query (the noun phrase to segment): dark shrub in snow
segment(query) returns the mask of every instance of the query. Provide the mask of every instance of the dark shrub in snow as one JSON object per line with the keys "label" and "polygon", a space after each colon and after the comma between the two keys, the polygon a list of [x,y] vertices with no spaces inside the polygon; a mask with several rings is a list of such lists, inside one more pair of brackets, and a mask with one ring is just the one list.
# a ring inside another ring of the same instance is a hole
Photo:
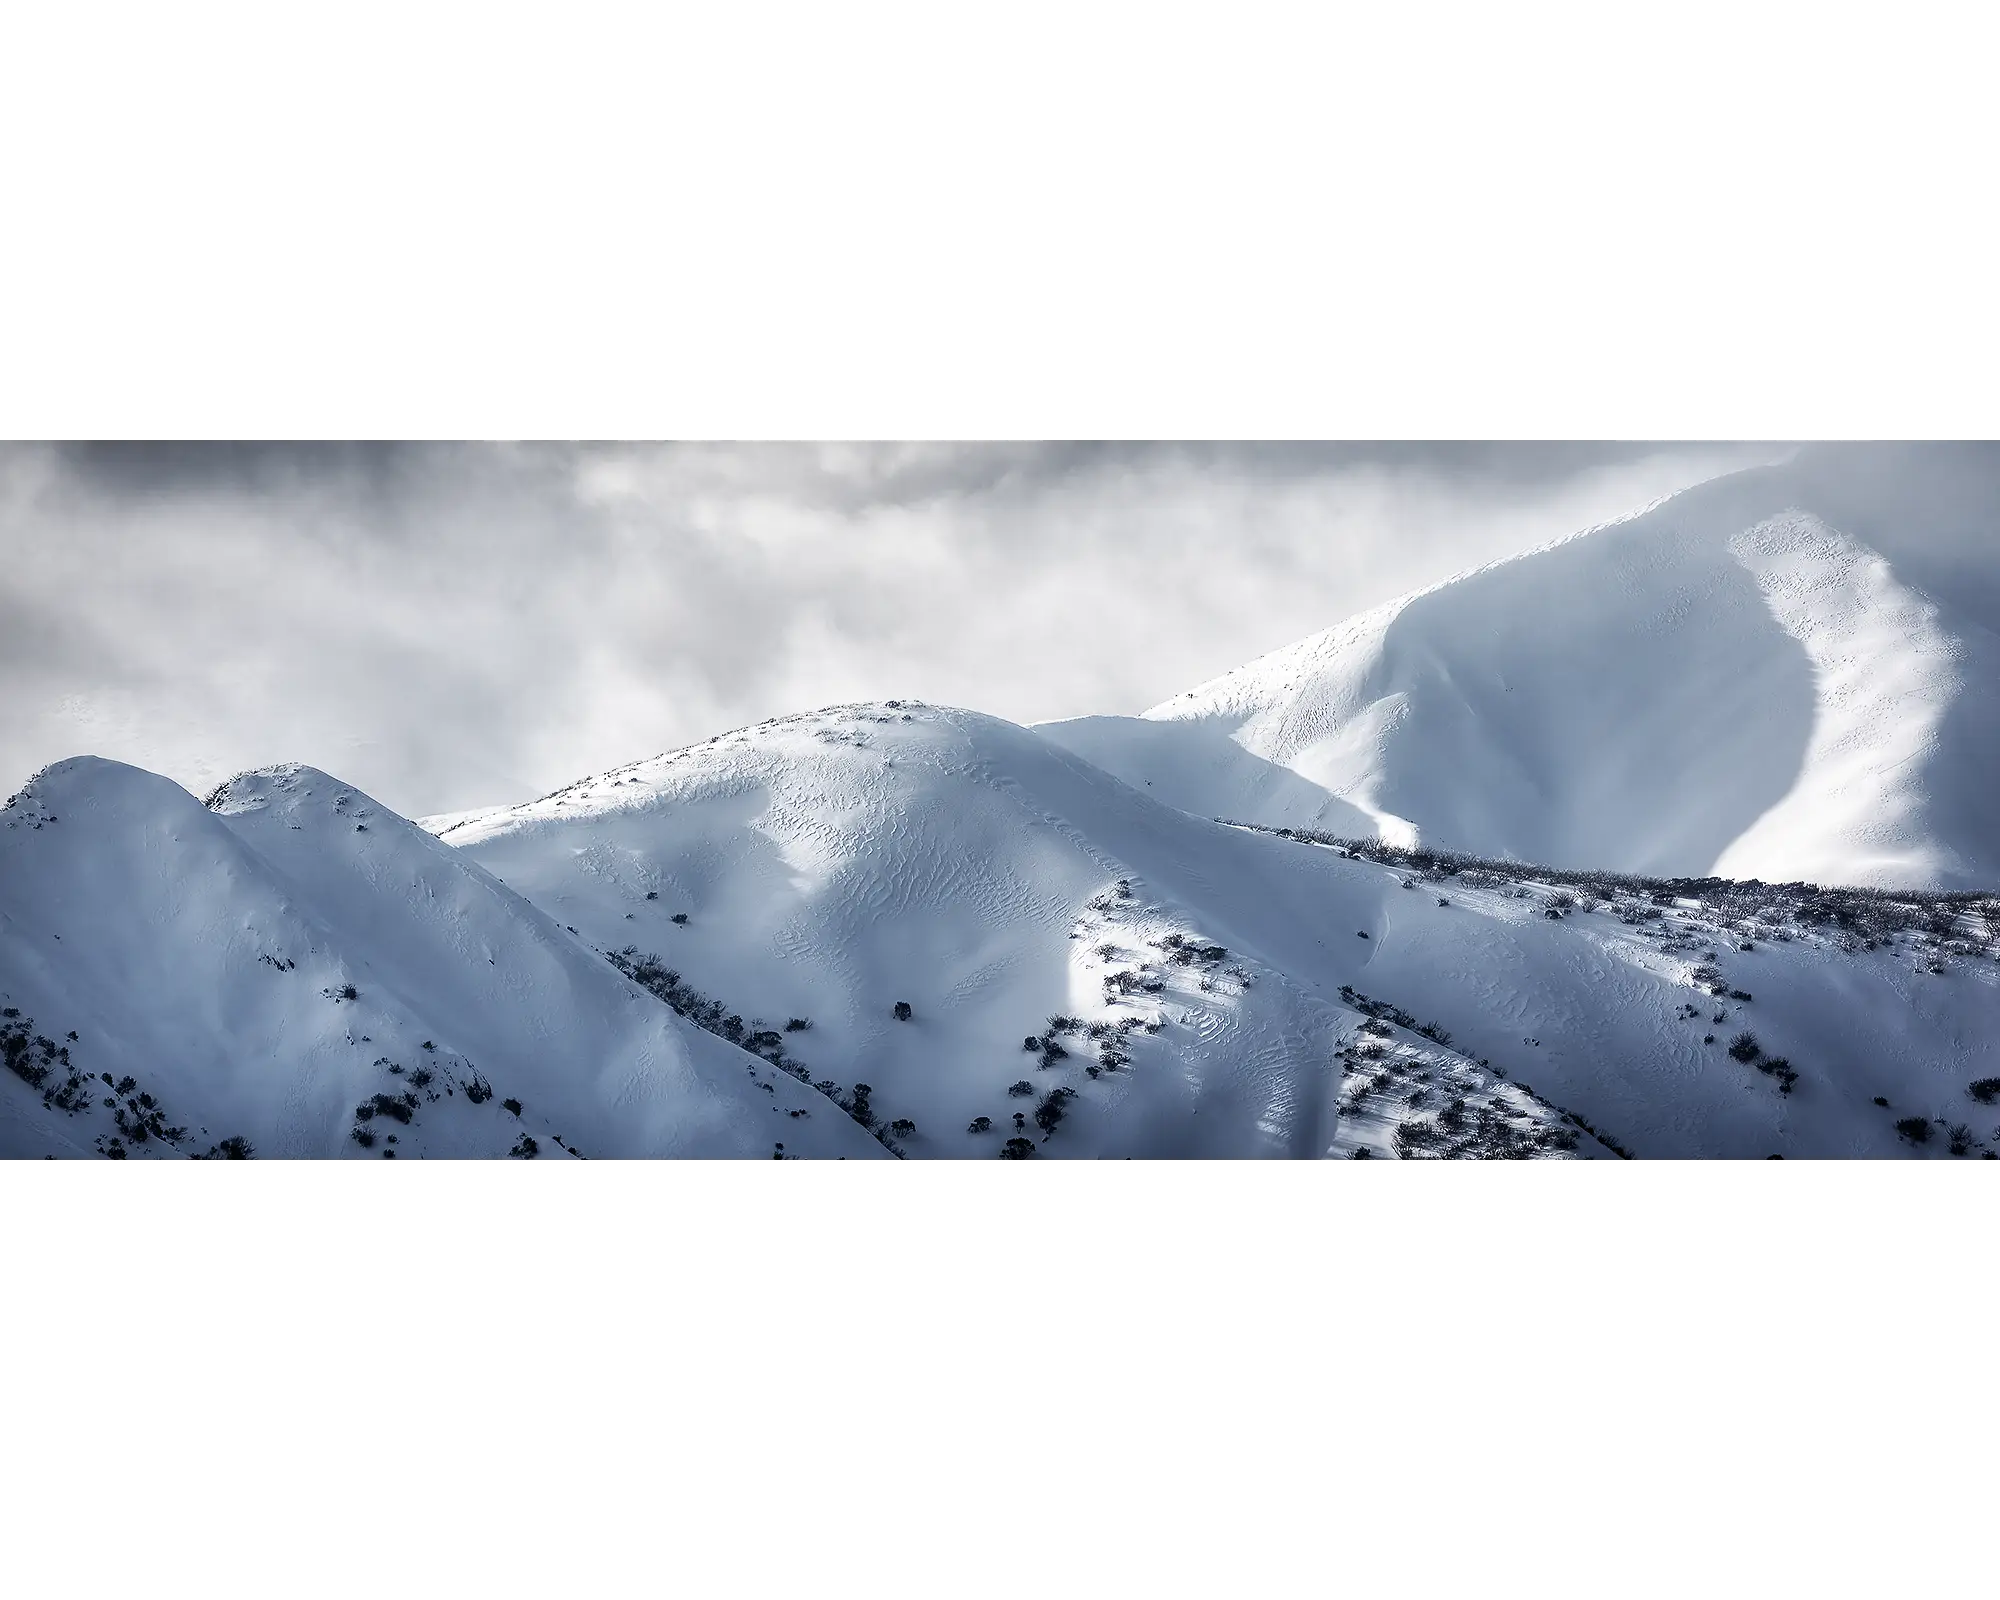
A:
{"label": "dark shrub in snow", "polygon": [[901,1021],[911,1020],[913,1013],[912,1008],[908,1002],[899,1000],[895,1004],[893,1008],[893,1014],[896,1020]]}
{"label": "dark shrub in snow", "polygon": [[990,1117],[982,1115],[973,1119],[968,1125],[967,1132],[971,1134],[983,1134],[991,1131],[993,1125]]}
{"label": "dark shrub in snow", "polygon": [[1968,1084],[1968,1093],[1981,1104],[1993,1104],[2000,1099],[2000,1077],[1987,1077]]}
{"label": "dark shrub in snow", "polygon": [[1036,1124],[1047,1134],[1052,1134],[1065,1116],[1068,1101],[1075,1097],[1075,1091],[1067,1087],[1057,1087],[1038,1105],[1035,1115]]}
{"label": "dark shrub in snow", "polygon": [[1920,1144],[1927,1142],[1931,1135],[1931,1124],[1928,1118],[1917,1117],[1908,1117],[1897,1121],[1894,1126],[1899,1135],[1913,1143]]}
{"label": "dark shrub in snow", "polygon": [[413,1115],[410,1106],[402,1099],[378,1093],[367,1102],[357,1107],[355,1114],[358,1120],[366,1121],[378,1114],[404,1124],[411,1123]]}
{"label": "dark shrub in snow", "polygon": [[528,1159],[536,1157],[539,1152],[538,1142],[524,1132],[509,1153],[511,1157]]}
{"label": "dark shrub in snow", "polygon": [[1036,1152],[1032,1141],[1022,1137],[1014,1137],[1007,1140],[1000,1150],[1001,1158],[1018,1160],[1032,1158]]}
{"label": "dark shrub in snow", "polygon": [[501,1102],[504,1108],[518,1118],[522,1111],[522,1103],[519,1099],[511,1097]]}
{"label": "dark shrub in snow", "polygon": [[1756,1062],[1757,1070],[1762,1074],[1773,1077],[1778,1081],[1781,1093],[1790,1094],[1800,1076],[1785,1057],[1766,1057]]}
{"label": "dark shrub in snow", "polygon": [[1728,1053],[1736,1060],[1747,1063],[1755,1061],[1762,1053],[1760,1044],[1752,1033],[1745,1031],[1735,1036],[1729,1044]]}
{"label": "dark shrub in snow", "polygon": [[38,1061],[32,1058],[26,1024],[19,1027],[0,1030],[0,1056],[7,1068],[33,1088],[40,1088],[53,1070],[48,1061]]}
{"label": "dark shrub in snow", "polygon": [[1008,1095],[1016,1097],[1031,1097],[1036,1093],[1033,1084],[1027,1080],[1018,1080],[1008,1087]]}

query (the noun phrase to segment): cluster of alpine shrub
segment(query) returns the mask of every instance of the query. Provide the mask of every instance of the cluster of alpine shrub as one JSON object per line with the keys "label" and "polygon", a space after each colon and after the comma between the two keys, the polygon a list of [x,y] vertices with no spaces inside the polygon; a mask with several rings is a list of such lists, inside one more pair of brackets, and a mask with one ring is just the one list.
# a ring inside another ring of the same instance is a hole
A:
{"label": "cluster of alpine shrub", "polygon": [[[1942,1129],[1948,1151],[1954,1157],[1965,1157],[1982,1145],[1971,1126],[1961,1122],[1936,1121],[1922,1116],[1908,1116],[1895,1120],[1893,1127],[1901,1139],[1915,1146],[1928,1145],[1935,1130]],[[1987,1160],[1999,1158],[1990,1147],[1981,1152]],[[1887,1107],[1887,1100],[1879,1096],[1874,1099],[1875,1105]],[[1996,1138],[2000,1138],[2000,1130],[1996,1130]]]}
{"label": "cluster of alpine shrub", "polygon": [[[114,1105],[114,1120],[121,1135],[135,1145],[143,1145],[155,1138],[175,1145],[188,1134],[186,1127],[167,1125],[163,1109],[149,1092],[142,1091]],[[126,1085],[134,1081],[129,1078],[120,1081]]]}
{"label": "cluster of alpine shrub", "polygon": [[[1333,848],[1346,856],[1413,873],[1432,883],[1454,878],[1471,887],[1498,888],[1530,882],[1576,890],[1577,909],[1594,910],[1599,903],[1628,923],[1659,922],[1663,911],[1682,901],[1694,901],[1708,914],[1783,941],[1796,929],[1826,932],[1842,949],[1869,949],[1900,935],[1917,935],[1934,943],[1929,970],[1943,971],[1940,955],[1980,953],[2000,956],[2000,895],[1968,891],[1929,891],[1828,886],[1801,881],[1774,884],[1709,876],[1665,878],[1507,862],[1431,848],[1407,849],[1372,839],[1357,839],[1304,828],[1276,828],[1218,818],[1229,825]],[[1549,900],[1546,907],[1560,912],[1571,909]]]}
{"label": "cluster of alpine shrub", "polygon": [[1386,1023],[1391,1023],[1417,1034],[1447,1049],[1452,1048],[1452,1035],[1437,1022],[1420,1022],[1413,1014],[1389,1002],[1376,999],[1360,992],[1351,985],[1342,985],[1339,992],[1348,1004],[1365,1015],[1370,1020],[1362,1025],[1361,1031],[1385,1038],[1391,1037]]}
{"label": "cluster of alpine shrub", "polygon": [[608,954],[607,959],[619,971],[655,995],[677,1013],[699,1027],[757,1055],[801,1083],[811,1084],[815,1081],[804,1063],[791,1056],[785,1048],[784,1034],[810,1031],[812,1020],[802,1017],[789,1018],[782,1031],[749,1029],[740,1015],[729,1013],[723,1003],[708,998],[684,982],[678,971],[668,968],[657,954],[639,952],[635,946]]}
{"label": "cluster of alpine shrub", "polygon": [[[140,1146],[157,1139],[173,1145],[187,1137],[187,1128],[167,1123],[165,1110],[150,1092],[141,1090],[132,1075],[115,1080],[108,1072],[91,1079],[72,1065],[68,1045],[33,1032],[33,1018],[24,1018],[15,1006],[0,1011],[0,1063],[30,1087],[41,1090],[43,1106],[73,1115],[86,1112],[100,1096],[99,1084],[112,1092],[101,1096],[103,1108],[111,1111],[120,1136],[113,1140],[123,1158],[125,1140]],[[53,1084],[49,1081],[59,1068],[64,1076]],[[74,1042],[78,1035],[71,1030],[67,1040]]]}
{"label": "cluster of alpine shrub", "polygon": [[378,1115],[405,1125],[412,1123],[418,1097],[413,1091],[399,1096],[377,1093],[356,1106],[354,1116],[357,1122],[368,1122]]}
{"label": "cluster of alpine shrub", "polygon": [[[370,1125],[379,1117],[406,1126],[412,1123],[416,1107],[420,1104],[420,1095],[413,1090],[395,1095],[377,1093],[356,1105],[350,1138],[362,1148],[374,1148],[378,1138],[377,1130]],[[491,1096],[491,1088],[475,1072],[473,1083],[485,1091],[475,1098],[473,1085],[466,1088],[467,1097],[476,1104]],[[389,1134],[386,1141],[392,1146],[396,1141],[396,1135]],[[393,1155],[393,1150],[384,1149],[384,1156]]]}
{"label": "cluster of alpine shrub", "polygon": [[1728,1054],[1735,1060],[1754,1067],[1761,1073],[1776,1079],[1781,1093],[1789,1095],[1793,1090],[1799,1075],[1786,1058],[1767,1055],[1754,1034],[1746,1030],[1738,1033],[1729,1043]]}
{"label": "cluster of alpine shrub", "polygon": [[1066,1115],[1068,1104],[1076,1095],[1076,1091],[1066,1086],[1058,1086],[1042,1099],[1034,1114],[1034,1121],[1047,1137],[1052,1135]]}
{"label": "cluster of alpine shrub", "polygon": [[40,1089],[58,1065],[67,1068],[69,1064],[67,1048],[44,1036],[32,1034],[33,1019],[21,1019],[18,1008],[8,1007],[4,1014],[6,1020],[0,1023],[0,1059],[9,1071],[33,1088]]}
{"label": "cluster of alpine shrub", "polygon": [[1199,942],[1185,939],[1181,934],[1167,934],[1159,943],[1159,947],[1168,952],[1168,959],[1176,965],[1190,966],[1198,962],[1218,962],[1226,959],[1228,953],[1225,947],[1218,945],[1206,945]]}

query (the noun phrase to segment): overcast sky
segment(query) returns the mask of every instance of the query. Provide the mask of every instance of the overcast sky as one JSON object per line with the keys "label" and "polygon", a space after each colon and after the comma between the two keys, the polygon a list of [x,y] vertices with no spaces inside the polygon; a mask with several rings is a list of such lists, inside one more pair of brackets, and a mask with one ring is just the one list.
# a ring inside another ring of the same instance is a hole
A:
{"label": "overcast sky", "polygon": [[528,798],[596,770],[782,713],[860,698],[901,696],[973,707],[1024,722],[1142,708],[1396,594],[1628,512],[1702,477],[1781,454],[1771,447],[1672,445],[999,445],[432,446],[144,445],[0,447],[0,790],[61,757],[88,752],[149,766],[200,792],[244,767],[295,759],[333,771],[407,816]]}

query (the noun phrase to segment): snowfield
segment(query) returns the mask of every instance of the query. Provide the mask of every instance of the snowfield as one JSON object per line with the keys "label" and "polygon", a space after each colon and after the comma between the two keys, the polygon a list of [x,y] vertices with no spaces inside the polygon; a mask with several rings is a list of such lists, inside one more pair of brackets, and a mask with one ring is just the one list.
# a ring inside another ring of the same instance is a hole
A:
{"label": "snowfield", "polygon": [[1853,455],[1820,455],[1706,484],[1640,515],[1366,613],[1145,714],[1024,728],[977,712],[890,700],[783,718],[587,778],[534,802],[408,822],[323,771],[283,766],[237,776],[203,803],[162,777],[85,756],[38,773],[0,816],[0,1153],[9,1156],[1207,1158],[1989,1157],[2000,1153],[2000,727],[2000,586],[1970,508],[2000,505],[1968,460],[1946,450],[1919,505],[1878,506]]}

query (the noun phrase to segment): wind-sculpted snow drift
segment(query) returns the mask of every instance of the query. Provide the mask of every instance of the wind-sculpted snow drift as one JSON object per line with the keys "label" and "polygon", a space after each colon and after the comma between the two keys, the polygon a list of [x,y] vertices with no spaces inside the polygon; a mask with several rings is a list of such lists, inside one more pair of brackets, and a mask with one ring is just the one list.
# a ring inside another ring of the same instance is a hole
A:
{"label": "wind-sculpted snow drift", "polygon": [[[1948,452],[1904,542],[1845,457],[1718,481],[1635,518],[1368,614],[1147,714],[1030,730],[972,712],[891,700],[780,719],[586,779],[534,802],[408,823],[326,773],[291,766],[242,775],[202,804],[163,778],[85,757],[38,774],[0,818],[0,1154],[148,1156],[1422,1157],[1981,1156],[2000,1152],[2000,901],[1994,900],[1990,708],[1995,585],[1950,518],[1986,492]],[[1897,893],[1721,881],[1728,876],[1926,885]]]}

